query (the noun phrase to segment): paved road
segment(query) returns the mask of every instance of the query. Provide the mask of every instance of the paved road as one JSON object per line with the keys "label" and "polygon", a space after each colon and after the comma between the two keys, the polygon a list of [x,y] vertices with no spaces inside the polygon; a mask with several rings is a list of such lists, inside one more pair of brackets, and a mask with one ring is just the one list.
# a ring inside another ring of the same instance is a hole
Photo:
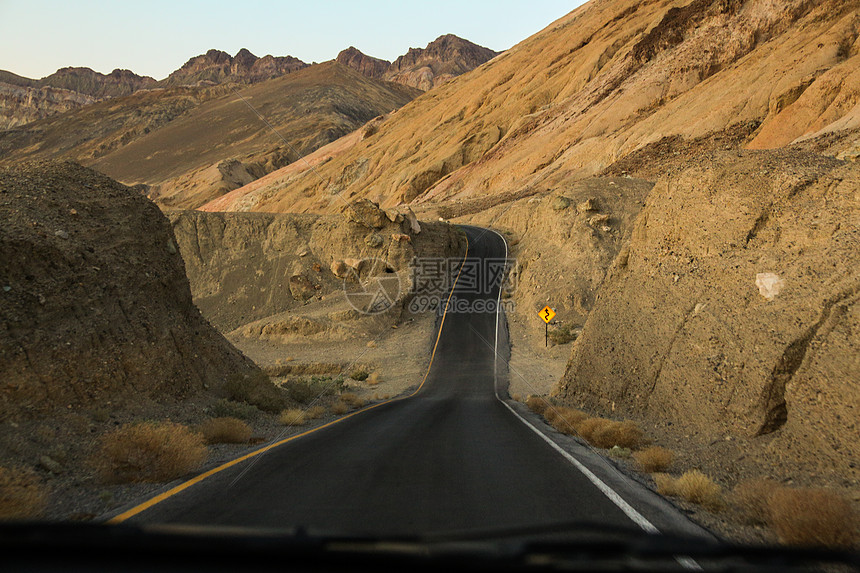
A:
{"label": "paved road", "polygon": [[[425,384],[415,396],[383,405],[286,444],[254,459],[225,470],[136,515],[130,523],[175,523],[236,526],[288,527],[299,525],[327,532],[390,535],[541,525],[560,522],[584,521],[619,526],[634,526],[629,517],[572,464],[497,399],[494,387],[494,351],[491,344],[496,334],[496,312],[447,313],[435,358]],[[496,234],[467,226],[471,260],[506,256],[504,241]],[[473,290],[469,277],[461,277],[452,299],[470,302],[479,299],[497,300],[498,284]]]}

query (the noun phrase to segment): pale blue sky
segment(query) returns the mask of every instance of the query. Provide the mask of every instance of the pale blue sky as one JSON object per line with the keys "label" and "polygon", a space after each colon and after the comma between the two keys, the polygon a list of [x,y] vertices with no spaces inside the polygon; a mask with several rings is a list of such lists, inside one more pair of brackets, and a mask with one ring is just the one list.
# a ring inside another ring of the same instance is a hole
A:
{"label": "pale blue sky", "polygon": [[406,2],[389,0],[247,1],[209,1],[158,0],[143,2],[96,0],[0,0],[0,68],[28,77],[41,78],[64,66],[87,66],[105,74],[118,67],[162,79],[193,56],[214,47],[234,54],[243,46],[257,55],[292,55],[306,62],[332,60],[340,50],[352,44],[367,54],[390,60],[406,52],[409,47],[423,47],[441,34],[452,33],[495,50],[504,50],[533,34],[580,5],[585,0],[439,0],[424,2]]}

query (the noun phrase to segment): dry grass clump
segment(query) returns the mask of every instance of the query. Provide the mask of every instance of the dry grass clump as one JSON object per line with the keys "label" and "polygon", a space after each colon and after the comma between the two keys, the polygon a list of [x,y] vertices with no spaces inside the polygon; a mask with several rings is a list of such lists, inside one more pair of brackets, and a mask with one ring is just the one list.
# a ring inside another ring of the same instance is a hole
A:
{"label": "dry grass clump", "polygon": [[340,416],[346,414],[349,410],[349,406],[341,401],[336,401],[331,407],[331,412],[336,415]]}
{"label": "dry grass clump", "polygon": [[380,376],[378,372],[374,371],[367,377],[366,382],[369,386],[374,386],[378,385],[381,381]]}
{"label": "dry grass clump", "polygon": [[641,470],[648,473],[661,472],[665,472],[671,464],[673,459],[673,454],[670,450],[657,446],[652,446],[633,454],[635,460]]}
{"label": "dry grass clump", "polygon": [[645,442],[644,434],[635,422],[629,421],[624,421],[620,422],[604,420],[605,424],[599,424],[592,430],[589,438],[585,438],[593,445],[602,448],[609,448],[616,446],[633,450],[640,448]]}
{"label": "dry grass clump", "polygon": [[677,491],[677,495],[690,502],[695,503],[713,511],[719,511],[723,506],[723,500],[720,486],[700,471],[698,470],[692,470],[684,473],[677,481],[675,486]]}
{"label": "dry grass clump", "polygon": [[341,395],[339,400],[344,403],[355,408],[359,408],[363,407],[365,403],[364,400],[359,397],[354,393],[347,392]]}
{"label": "dry grass clump", "polygon": [[713,481],[699,470],[692,470],[686,472],[676,479],[665,473],[656,473],[652,476],[655,481],[658,493],[667,496],[678,496],[688,501],[702,506],[712,511],[719,511],[723,506],[723,500],[720,486]]}
{"label": "dry grass clump", "polygon": [[316,419],[320,418],[324,416],[326,412],[326,408],[319,406],[315,406],[308,409],[305,413],[307,419]]}
{"label": "dry grass clump", "polygon": [[657,494],[658,493],[665,496],[673,496],[677,495],[677,479],[666,473],[656,473],[651,476],[655,480]]}
{"label": "dry grass clump", "polygon": [[570,434],[574,434],[578,433],[577,429],[579,424],[589,417],[584,412],[570,408],[560,407],[555,407],[546,411],[545,417],[552,427],[561,433]]}
{"label": "dry grass clump", "polygon": [[834,547],[848,548],[860,544],[860,525],[857,514],[849,501],[836,492],[823,489],[801,488],[796,489],[780,488],[773,492],[768,499],[770,525],[782,543],[790,545]]}
{"label": "dry grass clump", "polygon": [[280,413],[279,420],[282,424],[289,426],[300,426],[306,424],[306,415],[304,411],[299,409],[285,409]]}
{"label": "dry grass clump", "polygon": [[208,444],[220,443],[246,443],[251,439],[252,429],[248,424],[234,417],[219,417],[210,419],[201,424],[199,430]]}
{"label": "dry grass clump", "polygon": [[592,417],[584,420],[577,425],[577,430],[580,436],[588,442],[593,444],[593,438],[596,433],[611,424],[611,421],[606,419],[596,417]]}
{"label": "dry grass clump", "polygon": [[513,401],[521,402],[523,401],[521,395],[517,393],[513,393],[511,397]]}
{"label": "dry grass clump", "polygon": [[124,425],[105,435],[100,440],[92,461],[103,481],[114,483],[141,482],[163,482],[178,478],[200,467],[207,458],[208,452],[202,435],[193,431],[187,427],[173,422],[143,422]]}
{"label": "dry grass clump", "polygon": [[732,504],[737,510],[742,520],[746,523],[756,525],[766,525],[769,521],[770,510],[769,508],[770,498],[775,491],[780,488],[779,484],[773,480],[762,478],[755,478],[741,481],[735,487],[730,497]]}
{"label": "dry grass clump", "polygon": [[551,408],[551,403],[545,398],[539,396],[529,395],[525,402],[526,406],[533,412],[539,415],[544,415],[547,410]]}
{"label": "dry grass clump", "polygon": [[10,468],[0,467],[0,520],[33,519],[41,516],[47,504],[48,498],[48,490],[42,483],[37,474],[31,470],[19,468]]}

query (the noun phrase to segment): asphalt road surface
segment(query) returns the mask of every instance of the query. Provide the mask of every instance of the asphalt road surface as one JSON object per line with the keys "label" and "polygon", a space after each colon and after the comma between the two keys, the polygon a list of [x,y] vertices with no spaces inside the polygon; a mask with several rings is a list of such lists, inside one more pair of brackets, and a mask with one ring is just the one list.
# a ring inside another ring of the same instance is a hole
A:
{"label": "asphalt road surface", "polygon": [[[446,316],[434,360],[424,385],[415,396],[387,403],[290,442],[213,475],[133,516],[128,523],[186,524],[288,528],[298,526],[329,533],[390,536],[498,528],[514,528],[580,521],[622,527],[636,527],[627,512],[582,471],[497,398],[494,385],[496,314],[494,309],[482,312],[449,312]],[[498,234],[467,226],[470,261],[506,256],[506,246]],[[480,300],[498,301],[498,284],[477,284],[464,272],[454,290],[451,307]],[[624,486],[621,496],[632,506],[655,504],[654,500],[641,502],[635,486]],[[675,527],[664,517],[660,529]],[[653,506],[638,511],[655,513]]]}

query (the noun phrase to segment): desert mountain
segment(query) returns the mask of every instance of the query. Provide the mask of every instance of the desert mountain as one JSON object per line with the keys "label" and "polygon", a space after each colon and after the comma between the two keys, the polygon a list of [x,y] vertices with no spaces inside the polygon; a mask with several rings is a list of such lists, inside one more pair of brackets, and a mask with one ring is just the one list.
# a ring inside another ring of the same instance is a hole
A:
{"label": "desert mountain", "polygon": [[[343,209],[333,196],[373,199],[390,208],[407,202],[420,214],[495,227],[508,235],[516,265],[516,310],[510,314],[513,365],[528,373],[518,390],[534,394],[533,380],[553,377],[527,370],[558,355],[560,381],[553,391],[565,403],[607,416],[626,416],[643,421],[691,460],[728,483],[763,474],[810,484],[846,487],[857,483],[856,448],[843,438],[844,420],[856,420],[859,339],[856,335],[858,243],[857,165],[860,128],[860,22],[858,1],[682,0],[669,1],[593,0],[469,74],[453,79],[366,128],[367,137],[351,135],[313,153],[306,164],[292,164],[202,207],[214,211],[329,211]],[[566,356],[546,349],[527,357],[529,341],[544,343],[544,325],[533,316],[546,303],[558,309],[557,325],[580,337]]]}
{"label": "desert mountain", "polygon": [[[587,4],[468,75],[457,78],[416,101],[379,126],[378,132],[319,169],[324,181],[339,181],[345,191],[380,199],[384,204],[492,195],[535,186],[557,187],[567,181],[597,174],[617,160],[662,139],[675,137],[685,140],[707,137],[729,130],[738,144],[761,148],[819,141],[835,154],[851,152],[858,111],[852,102],[857,90],[857,2],[789,2],[776,4],[762,0],[645,2],[598,0]],[[269,211],[326,208],[328,184],[314,175],[289,173],[290,185],[274,176],[269,185],[240,190],[243,208]],[[357,171],[359,162],[369,167]]]}
{"label": "desert mountain", "polygon": [[309,65],[291,56],[276,57],[269,55],[260,58],[243,48],[234,57],[225,52],[214,49],[190,59],[179,69],[170,74],[160,85],[169,86],[177,86],[203,84],[218,84],[229,82],[251,84],[281,76],[303,68]]}
{"label": "desert mountain", "polygon": [[140,89],[154,86],[156,82],[153,78],[139,76],[128,70],[117,69],[109,74],[102,74],[88,68],[77,68],[67,67],[39,80],[25,78],[0,69],[0,130],[7,129],[46,117],[88,105],[102,98],[128,95]]}
{"label": "desert mountain", "polygon": [[[128,184],[143,183],[151,187],[151,195],[167,206],[194,207],[247,183],[306,154],[407,103],[421,92],[409,87],[369,78],[332,61],[237,90],[229,85],[202,87],[178,87],[141,91],[130,96],[109,100],[0,133],[0,148],[5,162],[26,159],[76,159]],[[255,112],[263,114],[265,123]]]}
{"label": "desert mountain", "polygon": [[380,78],[410,86],[426,91],[436,86],[477,67],[495,57],[498,53],[453,35],[442,35],[424,48],[410,48],[408,52],[392,63],[365,55],[353,46],[339,53],[337,61],[352,68],[369,77]]}

